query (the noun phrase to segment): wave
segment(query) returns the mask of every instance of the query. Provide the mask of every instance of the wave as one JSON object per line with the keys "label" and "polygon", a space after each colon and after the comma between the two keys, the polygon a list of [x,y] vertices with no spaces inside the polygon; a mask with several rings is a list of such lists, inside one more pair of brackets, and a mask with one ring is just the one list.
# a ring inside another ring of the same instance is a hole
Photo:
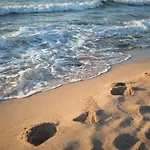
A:
{"label": "wave", "polygon": [[114,0],[114,2],[125,4],[132,5],[150,5],[150,0]]}
{"label": "wave", "polygon": [[[121,36],[125,35],[137,37],[150,32],[150,20],[148,19],[144,20],[143,20],[128,22],[124,22],[124,26],[116,26],[108,27],[105,29],[104,27],[103,30],[98,32],[99,35],[103,37]],[[96,30],[98,29],[96,28],[95,28]]]}
{"label": "wave", "polygon": [[102,4],[101,1],[102,0],[94,0],[90,2],[71,3],[55,4],[47,4],[31,5],[20,5],[6,6],[0,7],[0,15],[5,15],[13,13],[19,14],[22,13],[48,13],[55,12],[72,11],[80,11],[88,9],[90,9],[98,7]]}
{"label": "wave", "polygon": [[[141,37],[145,34],[149,34],[150,32],[150,19],[144,19],[136,21],[136,20],[129,22],[123,22],[123,26],[111,26],[91,25],[71,25],[67,26],[67,24],[63,24],[51,25],[52,24],[37,26],[39,27],[20,27],[18,31],[15,31],[11,33],[6,34],[2,37],[0,39],[0,49],[7,49],[11,47],[17,43],[24,44],[28,44],[33,42],[37,42],[37,44],[42,41],[43,42],[48,40],[48,42],[50,38],[52,43],[50,43],[50,44],[54,43],[60,39],[61,39],[62,35],[64,36],[62,37],[70,36],[70,38],[75,38],[72,36],[76,36],[74,34],[78,33],[79,34],[84,34],[85,31],[91,35],[91,33],[93,33],[100,38],[105,38],[125,36],[132,37]],[[71,33],[70,29],[71,27],[72,31]],[[80,28],[80,33],[79,31]],[[62,41],[63,42],[64,38]]]}

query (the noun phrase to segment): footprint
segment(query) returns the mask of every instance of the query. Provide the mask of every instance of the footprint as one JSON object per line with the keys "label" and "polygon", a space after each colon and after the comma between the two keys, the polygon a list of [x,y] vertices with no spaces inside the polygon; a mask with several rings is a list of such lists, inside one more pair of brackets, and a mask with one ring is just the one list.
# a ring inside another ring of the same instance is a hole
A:
{"label": "footprint", "polygon": [[55,135],[57,131],[56,127],[57,126],[52,123],[41,123],[43,124],[39,124],[31,127],[32,128],[26,129],[25,127],[26,131],[22,134],[21,139],[24,137],[26,141],[35,146],[38,146],[43,143],[47,140]]}
{"label": "footprint", "polygon": [[123,103],[125,100],[126,99],[122,96],[120,96],[119,98],[118,96],[118,101],[119,103]]}
{"label": "footprint", "polygon": [[72,142],[67,145],[67,147],[63,150],[76,150],[80,149],[80,145],[79,142],[75,141],[76,142]]}
{"label": "footprint", "polygon": [[137,150],[147,150],[147,149],[144,143],[141,143],[141,144]]}
{"label": "footprint", "polygon": [[141,106],[139,110],[140,114],[142,115],[144,120],[147,121],[149,121],[150,119],[150,106]]}
{"label": "footprint", "polygon": [[117,137],[116,137],[113,143],[116,148],[120,150],[128,150],[134,146],[139,140],[139,139],[129,134],[121,134]]}
{"label": "footprint", "polygon": [[93,146],[92,150],[103,150],[102,146],[102,142],[97,139],[92,139]]}
{"label": "footprint", "polygon": [[123,96],[133,95],[134,93],[134,88],[133,87],[129,87],[125,84],[127,83],[121,82],[116,82],[118,83],[113,83],[111,91],[110,91],[112,95],[125,95]]}
{"label": "footprint", "polygon": [[133,120],[133,118],[129,117],[131,118],[127,118],[120,123],[120,127],[126,127],[130,126]]}
{"label": "footprint", "polygon": [[122,82],[117,82],[119,83],[114,83],[112,89],[111,90],[111,94],[114,95],[124,95],[125,90],[127,89],[126,84]]}
{"label": "footprint", "polygon": [[150,127],[146,133],[145,132],[145,136],[149,141],[150,139]]}

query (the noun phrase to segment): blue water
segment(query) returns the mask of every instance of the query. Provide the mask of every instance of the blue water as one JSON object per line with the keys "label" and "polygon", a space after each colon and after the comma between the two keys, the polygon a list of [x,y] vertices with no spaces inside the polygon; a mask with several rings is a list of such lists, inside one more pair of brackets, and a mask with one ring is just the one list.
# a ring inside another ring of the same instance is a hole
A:
{"label": "blue water", "polygon": [[108,71],[111,67],[111,66],[124,61],[133,56],[131,56],[125,53],[125,51],[136,49],[142,49],[150,46],[150,0],[117,0],[113,1],[85,0],[34,0],[30,1],[22,0],[0,0],[0,80],[0,99],[4,99],[25,97],[40,91],[43,91],[55,88],[61,85],[77,81],[89,79],[97,76]]}

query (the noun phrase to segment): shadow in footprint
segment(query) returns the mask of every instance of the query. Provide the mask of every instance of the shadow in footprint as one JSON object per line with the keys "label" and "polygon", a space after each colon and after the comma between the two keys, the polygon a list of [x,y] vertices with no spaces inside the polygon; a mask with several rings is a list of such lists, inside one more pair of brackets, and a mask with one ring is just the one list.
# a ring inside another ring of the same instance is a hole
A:
{"label": "shadow in footprint", "polygon": [[150,127],[146,133],[145,132],[145,136],[149,141],[150,139]]}
{"label": "shadow in footprint", "polygon": [[115,82],[117,83],[113,83],[114,88],[115,87],[122,86],[126,86],[126,83],[124,82]]}
{"label": "shadow in footprint", "polygon": [[80,148],[80,146],[79,142],[75,141],[76,142],[69,143],[65,149],[63,150],[76,150]]}
{"label": "shadow in footprint", "polygon": [[135,90],[138,91],[146,91],[146,89],[144,88],[136,87]]}
{"label": "shadow in footprint", "polygon": [[127,87],[125,86],[115,86],[117,87],[113,87],[111,90],[111,94],[114,95],[124,95],[125,90],[126,92]]}
{"label": "shadow in footprint", "polygon": [[140,112],[141,114],[150,113],[150,106],[141,106],[140,108]]}
{"label": "shadow in footprint", "polygon": [[117,137],[115,139],[113,143],[116,148],[120,150],[128,150],[134,146],[132,145],[135,145],[139,140],[139,139],[129,134],[122,134]]}
{"label": "shadow in footprint", "polygon": [[126,127],[130,126],[133,120],[133,118],[127,118],[120,123],[120,127]]}
{"label": "shadow in footprint", "polygon": [[123,96],[120,96],[118,99],[119,104],[120,103],[123,103],[125,100]]}
{"label": "shadow in footprint", "polygon": [[143,119],[148,121],[149,119],[150,121],[150,106],[141,106],[139,110],[139,111],[143,117]]}
{"label": "shadow in footprint", "polygon": [[97,114],[99,117],[100,118],[99,125],[104,125],[106,121],[110,116],[111,115],[107,114],[104,110],[101,110],[97,111]]}
{"label": "shadow in footprint", "polygon": [[92,150],[103,150],[102,146],[102,142],[97,139],[92,139],[93,146]]}
{"label": "shadow in footprint", "polygon": [[147,150],[147,149],[144,143],[141,143],[141,144],[137,150]]}
{"label": "shadow in footprint", "polygon": [[82,122],[80,123],[85,123],[86,120],[88,116],[88,113],[87,112],[82,114],[81,115],[74,119],[73,120],[73,121]]}
{"label": "shadow in footprint", "polygon": [[55,135],[57,131],[56,126],[52,123],[41,123],[43,124],[36,125],[29,129],[25,132],[25,137],[28,143],[29,142],[31,144],[35,146],[38,146],[43,143],[47,140]]}

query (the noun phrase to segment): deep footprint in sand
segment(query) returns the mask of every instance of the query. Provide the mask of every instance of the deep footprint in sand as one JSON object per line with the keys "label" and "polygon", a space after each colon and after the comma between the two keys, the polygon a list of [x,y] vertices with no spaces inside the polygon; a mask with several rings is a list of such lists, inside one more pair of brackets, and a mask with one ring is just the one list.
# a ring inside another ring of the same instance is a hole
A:
{"label": "deep footprint in sand", "polygon": [[117,83],[113,83],[111,91],[112,96],[113,95],[124,95],[124,93],[126,89],[127,88],[125,83],[123,82],[119,82]]}
{"label": "deep footprint in sand", "polygon": [[120,150],[128,150],[132,148],[139,140],[139,139],[129,134],[122,134],[117,137],[115,139],[113,143],[116,148]]}
{"label": "deep footprint in sand", "polygon": [[35,146],[38,146],[46,141],[50,138],[51,138],[56,134],[57,130],[56,126],[52,123],[41,123],[43,124],[39,124],[31,127],[32,128],[26,129],[26,131],[21,135],[21,139],[24,138],[25,138],[26,141]]}
{"label": "deep footprint in sand", "polygon": [[139,109],[139,111],[145,121],[149,121],[150,119],[150,106],[141,106]]}
{"label": "deep footprint in sand", "polygon": [[127,118],[120,123],[120,127],[126,127],[130,126],[133,120],[133,118],[129,117]]}
{"label": "deep footprint in sand", "polygon": [[103,150],[102,145],[103,144],[100,140],[96,139],[92,139],[92,142],[93,146],[92,150]]}
{"label": "deep footprint in sand", "polygon": [[147,149],[144,143],[141,143],[138,149],[136,150],[147,150]]}
{"label": "deep footprint in sand", "polygon": [[134,93],[134,88],[132,87],[127,86],[126,83],[122,82],[116,82],[118,83],[113,83],[112,87],[110,92],[111,92],[112,95],[125,95],[123,96],[133,95]]}
{"label": "deep footprint in sand", "polygon": [[145,135],[146,139],[150,140],[150,128],[146,131]]}

